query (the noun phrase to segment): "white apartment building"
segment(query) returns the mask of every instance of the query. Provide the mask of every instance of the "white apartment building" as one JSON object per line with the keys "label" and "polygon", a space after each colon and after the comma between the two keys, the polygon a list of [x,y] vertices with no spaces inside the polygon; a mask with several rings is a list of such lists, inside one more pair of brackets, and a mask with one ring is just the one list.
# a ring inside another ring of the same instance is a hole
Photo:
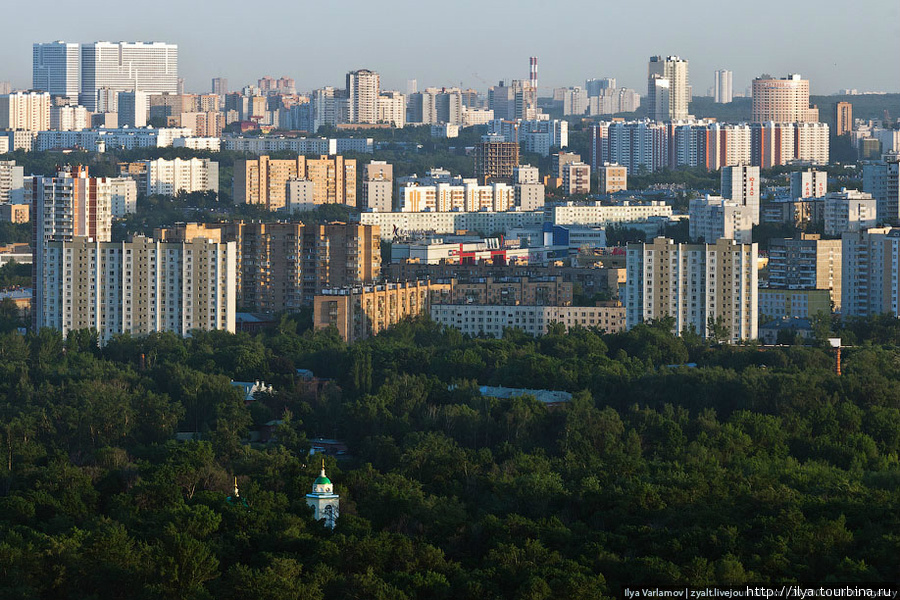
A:
{"label": "white apartment building", "polygon": [[530,211],[541,210],[545,205],[545,186],[541,183],[520,183],[514,185],[514,204],[517,209],[523,211]]}
{"label": "white apartment building", "polygon": [[813,122],[795,123],[795,160],[799,162],[822,165],[827,165],[829,161],[829,127],[827,123]]}
{"label": "white apartment building", "polygon": [[169,93],[178,94],[178,45],[159,42],[109,42],[101,41],[81,45],[81,85],[78,103],[93,111],[97,110],[98,94],[104,88],[116,91],[139,91],[154,94]]}
{"label": "white apartment building", "polygon": [[225,149],[263,155],[285,150],[299,154],[326,155],[332,155],[346,152],[373,153],[374,147],[373,138],[298,138],[272,137],[260,137],[224,136],[224,143]]}
{"label": "white apartment building", "polygon": [[411,183],[400,187],[398,198],[400,212],[450,212],[454,211],[469,212],[485,211],[494,212],[508,211],[515,207],[515,195],[514,188],[504,183],[493,183],[486,185],[480,185],[471,180],[464,180],[463,185],[454,185],[450,183],[437,183],[431,186],[424,186]]}
{"label": "white apartment building", "polygon": [[738,244],[731,240],[719,240],[712,244],[675,244],[673,240],[660,237],[651,243],[629,244],[626,261],[626,327],[630,329],[641,323],[666,317],[674,317],[674,334],[692,330],[705,337],[712,336],[711,323],[720,322],[727,328],[731,342],[758,338],[758,311],[757,244]]}
{"label": "white apartment building", "polygon": [[714,95],[714,101],[717,103],[731,103],[733,98],[733,71],[722,69],[715,72]]}
{"label": "white apartment building", "polygon": [[371,161],[363,167],[362,188],[362,207],[367,210],[382,212],[390,212],[393,208],[393,166],[384,161]]}
{"label": "white apartment building", "polygon": [[824,229],[826,235],[836,236],[848,232],[862,231],[875,226],[877,222],[877,202],[870,194],[853,190],[843,189],[839,192],[830,192],[825,197],[825,220]]}
{"label": "white apartment building", "polygon": [[80,106],[67,105],[63,106],[50,106],[50,129],[60,131],[79,131],[90,128],[91,124],[91,115],[84,106]]}
{"label": "white apartment building", "polygon": [[690,91],[688,61],[677,56],[670,56],[664,59],[660,56],[650,57],[648,68],[648,104],[652,120],[662,121],[682,120],[688,118],[688,108],[691,100]]}
{"label": "white apartment building", "polygon": [[562,181],[562,189],[567,195],[580,194],[589,194],[591,190],[591,166],[582,162],[573,162],[565,164],[561,169]]}
{"label": "white apartment building", "polygon": [[49,93],[43,92],[16,92],[10,94],[0,95],[0,129],[18,130],[33,132],[45,131],[50,129],[50,108],[51,98]]}
{"label": "white apartment building", "polygon": [[877,218],[881,221],[900,219],[900,153],[885,154],[882,161],[873,163],[867,163],[863,165],[863,190],[871,195],[876,199],[877,211]]}
{"label": "white apartment building", "polygon": [[118,129],[93,129],[81,131],[42,131],[37,134],[35,146],[38,151],[78,148],[93,152],[103,152],[107,149],[119,148],[124,149],[155,147],[173,147],[176,139],[189,137],[193,134],[189,128],[120,128]]}
{"label": "white apartment building", "polygon": [[646,221],[653,217],[661,217],[670,218],[672,214],[672,207],[664,202],[654,201],[643,203],[626,201],[615,205],[604,205],[598,202],[590,204],[571,204],[552,206],[550,217],[553,223],[559,225],[567,225],[604,226],[617,223],[630,223]]}
{"label": "white apartment building", "polygon": [[696,242],[700,241],[711,243],[721,238],[731,239],[740,244],[747,244],[751,242],[753,221],[751,208],[718,196],[706,195],[705,198],[691,199],[689,203],[689,234],[692,240]]}
{"label": "white apartment building", "polygon": [[347,122],[357,124],[373,124],[378,122],[378,107],[380,92],[380,77],[378,73],[364,69],[347,73],[346,80],[346,88],[349,101],[348,105],[349,111]]}
{"label": "white apartment building", "polygon": [[142,191],[147,195],[157,194],[161,195],[174,196],[181,192],[203,192],[210,191],[218,193],[219,189],[219,174],[218,163],[209,159],[194,158],[188,159],[175,158],[171,160],[161,159],[142,161],[146,166],[146,178],[142,185]]}
{"label": "white apartment building", "polygon": [[822,170],[812,169],[808,169],[801,171],[796,171],[791,173],[790,184],[790,199],[807,198],[823,198],[827,193],[827,172]]}
{"label": "white apartment building", "polygon": [[24,167],[16,165],[16,161],[0,161],[0,204],[19,204],[24,203]]}
{"label": "white apartment building", "polygon": [[364,212],[360,214],[360,225],[379,225],[382,239],[390,239],[397,235],[403,235],[415,232],[428,232],[436,234],[453,234],[460,230],[469,230],[481,232],[486,235],[513,229],[528,228],[540,228],[544,221],[545,216],[543,211],[526,211],[486,212]]}
{"label": "white apartment building", "polygon": [[577,326],[598,328],[608,333],[613,333],[625,330],[625,308],[597,306],[585,307],[563,306],[503,305],[443,304],[431,304],[431,319],[439,323],[459,330],[464,334],[474,336],[487,334],[500,339],[505,328],[519,329],[529,335],[536,337],[547,334],[550,324],[561,323],[568,329]]}
{"label": "white apartment building", "polygon": [[721,196],[736,203],[741,206],[745,207],[753,225],[758,225],[760,221],[759,176],[759,166],[736,165],[723,167],[721,171]]}
{"label": "white apartment building", "polygon": [[218,243],[201,238],[185,243],[159,242],[140,236],[129,242],[103,242],[80,236],[68,241],[53,241],[46,245],[44,256],[44,277],[40,281],[41,295],[44,300],[42,310],[36,314],[38,326],[58,329],[65,335],[76,329],[92,329],[98,332],[103,345],[115,335],[126,333],[136,335],[168,331],[188,336],[194,329],[235,331],[236,289],[236,248],[234,242]]}
{"label": "white apartment building", "polygon": [[102,182],[98,184],[98,194],[103,195],[109,195],[110,201],[110,208],[112,216],[119,218],[137,212],[137,183],[132,179],[125,177],[118,178],[102,178]]}
{"label": "white apartment building", "polygon": [[525,152],[533,153],[549,157],[552,148],[564,148],[568,146],[568,122],[564,120],[511,120],[495,119],[488,124],[488,135],[498,135],[504,137],[495,141],[518,142]]}
{"label": "white apartment building", "polygon": [[177,148],[182,147],[197,150],[205,150],[215,152],[219,152],[221,147],[221,138],[215,137],[175,137],[172,142],[172,146]]}
{"label": "white apartment building", "polygon": [[[887,256],[887,242],[890,235],[892,240],[896,240],[899,232],[888,227],[842,233],[842,267],[841,312],[843,316],[856,317],[867,317],[883,313],[891,309],[885,306],[885,288],[897,288],[897,281],[896,255]],[[889,250],[894,253],[897,247],[893,241]],[[886,278],[890,274],[891,283],[886,283]],[[897,292],[889,292],[889,296]]]}
{"label": "white apartment building", "polygon": [[403,128],[406,123],[406,96],[396,91],[385,91],[378,96],[377,103],[377,108],[378,114],[377,121],[380,123],[387,123],[396,128]]}

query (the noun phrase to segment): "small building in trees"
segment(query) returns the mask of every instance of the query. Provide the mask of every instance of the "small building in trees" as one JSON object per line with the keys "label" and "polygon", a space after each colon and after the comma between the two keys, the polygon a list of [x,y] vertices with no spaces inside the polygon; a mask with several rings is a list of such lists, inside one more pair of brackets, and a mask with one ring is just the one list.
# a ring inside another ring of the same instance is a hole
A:
{"label": "small building in trees", "polygon": [[312,507],[314,511],[314,519],[318,521],[324,519],[326,527],[332,529],[336,526],[336,521],[339,515],[339,495],[335,494],[332,483],[325,473],[324,460],[323,458],[322,466],[319,477],[314,482],[312,492],[306,495],[307,501],[307,505]]}

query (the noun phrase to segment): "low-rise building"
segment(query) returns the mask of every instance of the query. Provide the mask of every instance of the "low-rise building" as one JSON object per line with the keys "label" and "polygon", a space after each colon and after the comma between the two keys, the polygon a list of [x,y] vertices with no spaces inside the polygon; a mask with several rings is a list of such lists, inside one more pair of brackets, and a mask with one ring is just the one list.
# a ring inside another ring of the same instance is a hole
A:
{"label": "low-rise building", "polygon": [[434,303],[431,306],[431,318],[438,323],[458,329],[464,334],[476,336],[485,334],[498,338],[502,337],[505,329],[519,329],[532,336],[545,335],[552,323],[561,323],[568,329],[576,326],[597,328],[609,333],[625,330],[625,308],[620,306],[599,306],[585,307],[563,306],[518,305],[438,304]]}
{"label": "low-rise building", "polygon": [[784,289],[760,288],[758,293],[759,303],[759,322],[764,323],[773,319],[790,318],[808,318],[820,313],[830,315],[833,309],[830,290],[821,289]]}
{"label": "low-rise building", "polygon": [[370,337],[395,325],[404,319],[430,313],[430,293],[449,287],[449,283],[426,282],[389,283],[325,290],[314,298],[314,329],[324,329],[332,326],[336,327],[342,339],[350,343]]}

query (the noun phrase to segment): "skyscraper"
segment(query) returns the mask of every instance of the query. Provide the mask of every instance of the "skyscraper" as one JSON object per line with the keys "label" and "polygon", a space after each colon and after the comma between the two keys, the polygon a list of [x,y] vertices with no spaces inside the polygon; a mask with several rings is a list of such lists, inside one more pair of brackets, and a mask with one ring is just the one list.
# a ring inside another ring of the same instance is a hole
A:
{"label": "skyscraper", "polygon": [[74,101],[78,98],[81,74],[80,65],[80,44],[57,41],[49,43],[33,43],[33,89],[48,92],[53,96],[64,97]]}
{"label": "skyscraper", "polygon": [[732,71],[723,69],[715,71],[714,101],[717,103],[732,103],[733,94]]}
{"label": "skyscraper", "polygon": [[211,84],[211,92],[221,97],[228,93],[228,79],[221,77],[217,77],[212,79]]}
{"label": "skyscraper", "polygon": [[690,99],[688,61],[676,56],[670,56],[664,59],[660,56],[654,56],[650,58],[648,69],[648,108],[651,119],[661,121],[682,120],[687,118]]}
{"label": "skyscraper", "polygon": [[841,136],[851,132],[853,128],[852,104],[848,102],[838,102],[835,106],[835,136]]}
{"label": "skyscraper", "polygon": [[178,91],[178,50],[177,45],[158,42],[96,42],[81,45],[81,88],[78,102],[93,112],[96,108],[98,91],[102,88],[118,91],[139,91],[155,94],[170,93],[175,95]]}
{"label": "skyscraper", "polygon": [[380,92],[380,77],[378,73],[364,69],[347,73],[346,80],[346,86],[349,102],[349,108],[348,123],[375,124],[378,120],[378,99]]}
{"label": "skyscraper", "polygon": [[763,122],[788,123],[795,122],[818,122],[818,109],[809,109],[809,81],[802,79],[799,74],[793,74],[781,79],[775,79],[768,75],[763,75],[753,80],[752,85],[752,122]]}

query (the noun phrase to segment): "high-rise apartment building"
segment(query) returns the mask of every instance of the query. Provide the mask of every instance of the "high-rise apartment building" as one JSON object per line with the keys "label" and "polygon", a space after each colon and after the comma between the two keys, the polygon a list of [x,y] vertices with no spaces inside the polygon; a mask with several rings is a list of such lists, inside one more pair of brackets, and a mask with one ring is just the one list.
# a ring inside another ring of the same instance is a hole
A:
{"label": "high-rise apartment building", "polygon": [[393,208],[393,165],[389,164],[384,161],[371,161],[364,166],[362,180],[362,209],[380,212],[390,212]]}
{"label": "high-rise apartment building", "polygon": [[714,95],[714,101],[717,103],[731,103],[733,98],[733,81],[732,83],[733,73],[729,70],[722,69],[715,72]]}
{"label": "high-rise apartment building", "polygon": [[450,283],[434,283],[430,281],[414,281],[416,282],[390,283],[352,288],[328,290],[324,293],[315,297],[314,314],[314,329],[324,329],[332,326],[336,327],[341,338],[349,343],[368,338],[400,322],[401,320],[430,313],[431,295],[436,292],[450,289]]}
{"label": "high-rise apartment building", "polygon": [[364,69],[347,73],[346,80],[346,88],[349,101],[349,113],[347,122],[357,124],[373,124],[378,122],[378,100],[380,93],[380,77],[378,73]]}
{"label": "high-rise apartment building", "polygon": [[900,154],[893,153],[884,155],[882,161],[863,164],[863,190],[872,195],[876,200],[877,219],[883,222],[895,222],[900,220]]}
{"label": "high-rise apartment building", "polygon": [[519,165],[519,145],[514,142],[502,142],[486,141],[476,145],[475,168],[476,175],[482,184],[504,180],[511,181],[514,168]]}
{"label": "high-rise apartment building", "polygon": [[81,45],[81,87],[78,102],[92,111],[96,110],[98,93],[103,88],[118,91],[140,91],[154,94],[167,93],[178,94],[178,45],[159,42],[95,42]]}
{"label": "high-rise apartment building", "polygon": [[138,163],[124,163],[119,165],[121,173],[134,173],[134,179],[138,182],[141,192],[146,195],[159,195],[174,196],[181,192],[189,193],[210,191],[218,193],[219,188],[218,163],[209,159],[194,158],[188,159],[181,159],[177,157],[171,160],[161,158],[153,160],[142,161]]}
{"label": "high-rise apartment building", "polygon": [[81,64],[80,45],[76,43],[68,43],[61,41],[46,43],[33,43],[33,78],[32,89],[47,92],[52,96],[65,98],[71,101],[77,101],[81,82]]}
{"label": "high-rise apartment building", "polygon": [[591,170],[590,166],[582,162],[571,162],[564,165],[561,170],[562,178],[562,186],[564,193],[568,195],[579,194],[589,194],[591,186]]}
{"label": "high-rise apartment building", "polygon": [[717,196],[707,195],[703,198],[694,198],[689,201],[689,234],[692,241],[712,243],[721,238],[730,239],[740,244],[746,244],[752,242],[752,219],[751,208],[734,201]]}
{"label": "high-rise apartment building", "polygon": [[782,123],[805,122],[818,122],[818,109],[809,107],[809,81],[801,78],[800,74],[792,74],[785,78],[777,79],[764,75],[753,80],[752,85],[752,121],[757,123],[768,122]]}
{"label": "high-rise apartment building", "polygon": [[223,77],[217,77],[211,79],[211,92],[216,95],[223,98],[229,92],[228,85],[228,79]]}
{"label": "high-rise apartment building", "polygon": [[673,240],[660,237],[650,243],[628,244],[626,263],[626,326],[630,329],[646,321],[668,317],[674,317],[674,334],[692,330],[705,337],[713,336],[713,325],[723,325],[731,342],[757,339],[758,315],[757,244],[738,244],[731,240],[720,239],[713,244],[676,244]]}
{"label": "high-rise apartment building", "polygon": [[405,126],[406,122],[406,96],[396,91],[387,91],[380,94],[377,100],[377,122],[389,124],[393,127],[401,128]]}
{"label": "high-rise apartment building", "polygon": [[835,136],[841,136],[850,133],[853,129],[853,119],[852,104],[848,102],[837,102],[835,106]]}
{"label": "high-rise apartment building", "polygon": [[236,303],[235,284],[235,244],[199,240],[183,243],[161,242],[138,236],[129,242],[102,242],[92,238],[79,236],[67,241],[52,241],[45,244],[43,278],[38,281],[43,301],[40,312],[35,312],[38,327],[48,327],[60,330],[65,337],[72,330],[92,329],[98,332],[101,343],[106,343],[115,335],[125,333],[135,335],[169,331],[188,336],[192,330],[223,330],[234,332]]}
{"label": "high-rise apartment building", "polygon": [[759,173],[759,166],[736,165],[723,167],[721,171],[721,196],[733,201],[742,206],[747,207],[752,224],[757,226],[760,222]]}
{"label": "high-rise apartment building", "polygon": [[0,129],[35,132],[50,130],[50,112],[51,98],[49,93],[43,92],[17,92],[0,96]]}
{"label": "high-rise apartment building", "polygon": [[56,106],[50,106],[50,129],[60,131],[80,131],[91,127],[91,114],[85,107],[72,105]]}
{"label": "high-rise apartment building", "polygon": [[497,86],[490,87],[488,95],[488,108],[494,112],[494,118],[512,120],[520,119],[527,120],[537,119],[540,111],[537,107],[537,90],[532,87],[529,80],[513,80],[508,87],[502,80]]}
{"label": "high-rise apartment building", "polygon": [[876,201],[870,194],[853,190],[842,189],[838,192],[830,192],[825,197],[825,214],[824,231],[826,235],[836,236],[848,232],[861,231],[875,226],[877,221],[876,215],[877,205]]}
{"label": "high-rise apartment building", "polygon": [[314,183],[313,200],[315,205],[333,203],[356,206],[356,161],[339,155],[314,157],[299,156],[295,159],[271,159],[267,156],[261,156],[257,159],[242,159],[235,162],[234,169],[234,199],[236,203],[244,203],[265,205],[268,210],[276,210],[284,208],[287,202],[286,190],[288,182],[294,179],[308,180]]}
{"label": "high-rise apartment building", "polygon": [[836,310],[840,310],[842,289],[842,241],[836,239],[824,240],[817,234],[801,234],[794,238],[777,238],[769,241],[768,283],[769,288],[799,290],[828,290]]}
{"label": "high-rise apartment building", "polygon": [[87,167],[76,167],[68,170],[62,170],[54,177],[32,177],[27,186],[31,190],[34,228],[32,246],[34,250],[32,311],[34,324],[39,325],[43,309],[43,286],[39,284],[45,280],[44,267],[46,261],[47,244],[52,241],[71,241],[77,236],[86,236],[97,241],[107,241],[111,240],[112,200],[109,193],[98,193],[103,187],[100,180],[89,176]]}
{"label": "high-rise apartment building", "polygon": [[627,190],[627,168],[622,165],[607,162],[598,168],[599,187],[598,192],[601,194],[611,194],[620,191]]}
{"label": "high-rise apartment building", "polygon": [[810,169],[792,172],[790,178],[790,198],[794,199],[803,198],[823,198],[827,193],[827,172],[822,170]]}
{"label": "high-rise apartment building", "polygon": [[688,111],[690,102],[688,61],[676,56],[670,56],[664,59],[660,56],[654,56],[650,58],[648,69],[648,109],[652,120],[662,121],[683,120],[688,118]]}
{"label": "high-rise apartment building", "polygon": [[118,93],[118,123],[120,127],[138,128],[147,126],[150,112],[149,97],[147,93],[140,91],[124,91]]}
{"label": "high-rise apartment building", "polygon": [[9,203],[18,204],[24,203],[24,167],[16,165],[16,161],[0,161],[0,204],[5,204]]}
{"label": "high-rise apartment building", "polygon": [[305,225],[301,222],[255,223],[238,222],[223,224],[186,224],[154,232],[157,239],[178,242],[204,238],[219,242],[234,241],[237,249],[237,305],[255,312],[276,312],[312,305],[315,295],[328,287],[355,286],[375,281],[381,275],[380,230],[379,226],[332,223],[324,225]]}
{"label": "high-rise apartment building", "polygon": [[[900,268],[900,250],[894,241],[888,250],[888,239],[899,240],[900,230],[884,227],[843,233],[841,238],[842,244],[842,269],[841,312],[844,317],[867,317],[889,312],[896,315],[900,314],[893,305],[898,293],[886,292],[886,288],[896,290],[898,285],[896,277]],[[892,300],[886,308],[885,304],[885,296]]]}

